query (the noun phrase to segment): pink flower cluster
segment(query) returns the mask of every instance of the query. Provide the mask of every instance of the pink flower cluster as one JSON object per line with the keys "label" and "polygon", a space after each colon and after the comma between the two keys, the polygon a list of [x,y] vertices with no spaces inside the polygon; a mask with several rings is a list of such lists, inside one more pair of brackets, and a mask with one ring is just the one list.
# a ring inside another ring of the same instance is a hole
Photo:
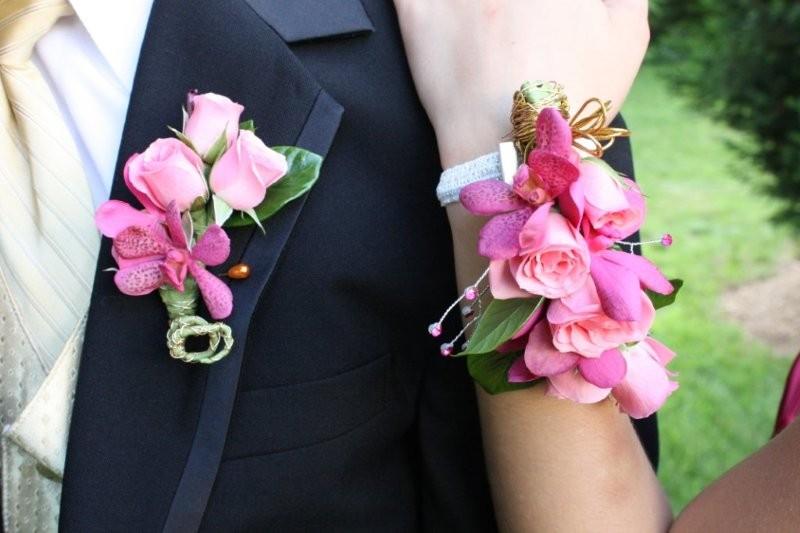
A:
{"label": "pink flower cluster", "polygon": [[548,301],[499,351],[524,353],[511,367],[508,378],[512,383],[547,378],[549,394],[583,403],[594,403],[612,395],[623,411],[638,419],[655,412],[677,387],[665,366],[675,354],[649,336],[656,312],[644,289],[667,295],[674,290],[670,283],[649,260],[614,248],[616,243],[637,231],[646,216],[645,200],[636,183],[621,177],[599,159],[581,159],[573,147],[571,127],[557,109],[545,108],[537,119],[537,145],[517,172],[512,186],[497,180],[477,182],[462,189],[461,202],[472,214],[492,216],[480,233],[479,252],[490,259],[489,282],[492,295],[497,299],[545,297]]}
{"label": "pink flower cluster", "polygon": [[231,314],[233,307],[232,295],[229,287],[204,267],[221,265],[230,254],[230,241],[224,229],[213,223],[196,235],[188,210],[203,209],[213,194],[236,210],[250,211],[264,201],[268,188],[288,172],[288,163],[283,155],[269,148],[251,131],[240,128],[240,118],[244,108],[224,96],[209,93],[189,95],[188,115],[181,138],[158,138],[144,152],[131,155],[124,168],[125,184],[145,209],[140,210],[125,202],[112,199],[100,206],[94,219],[102,234],[113,239],[112,254],[119,267],[114,281],[123,294],[138,296],[148,294],[165,285],[183,292],[187,276],[193,277],[213,319],[223,319]]}

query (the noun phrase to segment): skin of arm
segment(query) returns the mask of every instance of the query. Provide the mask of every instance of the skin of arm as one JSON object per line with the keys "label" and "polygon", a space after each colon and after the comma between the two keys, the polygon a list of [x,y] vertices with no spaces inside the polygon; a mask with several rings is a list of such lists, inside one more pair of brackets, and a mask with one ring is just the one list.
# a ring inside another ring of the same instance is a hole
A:
{"label": "skin of arm", "polygon": [[733,468],[697,496],[680,515],[671,529],[676,533],[689,533],[715,531],[724,531],[728,533],[760,531],[781,532],[797,531],[800,526],[800,424],[796,420],[758,451]]}
{"label": "skin of arm", "polygon": [[[408,59],[419,95],[436,132],[442,166],[448,167],[492,151],[509,130],[508,116],[513,92],[524,80],[556,80],[565,85],[573,110],[589,97],[598,96],[620,105],[629,90],[649,41],[646,0],[630,0],[395,0]],[[525,390],[494,396],[478,391],[487,464],[499,525],[502,531],[585,531],[666,531],[671,519],[671,510],[629,420],[609,401],[594,405],[580,405],[546,396],[539,385]],[[477,235],[485,220],[470,215],[459,203],[448,207],[459,288],[467,287],[486,267],[485,260],[477,255]]]}

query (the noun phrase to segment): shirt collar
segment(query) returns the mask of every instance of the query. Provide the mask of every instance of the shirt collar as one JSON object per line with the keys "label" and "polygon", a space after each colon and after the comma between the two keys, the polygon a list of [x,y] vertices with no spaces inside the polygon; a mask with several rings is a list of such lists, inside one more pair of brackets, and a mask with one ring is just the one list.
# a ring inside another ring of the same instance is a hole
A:
{"label": "shirt collar", "polygon": [[130,91],[137,66],[139,54],[147,24],[153,0],[70,0],[73,9],[101,54],[105,59],[121,83]]}

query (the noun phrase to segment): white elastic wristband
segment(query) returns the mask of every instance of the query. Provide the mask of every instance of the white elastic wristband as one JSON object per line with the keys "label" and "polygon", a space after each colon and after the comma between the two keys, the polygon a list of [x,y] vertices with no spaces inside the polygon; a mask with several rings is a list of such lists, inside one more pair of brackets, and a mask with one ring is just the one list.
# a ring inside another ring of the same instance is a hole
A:
{"label": "white elastic wristband", "polygon": [[461,189],[472,183],[489,179],[503,179],[500,155],[497,151],[456,166],[444,170],[436,190],[437,197],[443,206],[458,202]]}
{"label": "white elastic wristband", "polygon": [[498,152],[491,153],[445,170],[442,174],[437,189],[437,195],[442,207],[459,201],[460,192],[462,188],[472,183],[489,179],[497,179],[502,180],[509,184],[513,184],[513,179],[519,163],[516,148],[512,142],[504,142],[499,145]]}

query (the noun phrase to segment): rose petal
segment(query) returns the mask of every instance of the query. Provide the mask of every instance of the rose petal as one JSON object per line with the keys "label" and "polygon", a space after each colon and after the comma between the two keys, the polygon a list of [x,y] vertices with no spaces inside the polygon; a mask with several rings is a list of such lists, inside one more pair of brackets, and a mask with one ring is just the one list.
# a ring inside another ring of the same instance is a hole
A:
{"label": "rose petal", "polygon": [[189,270],[196,281],[206,306],[212,318],[219,320],[226,318],[231,314],[233,307],[233,297],[230,288],[218,278],[196,263],[192,262],[189,266]]}
{"label": "rose petal", "polygon": [[537,379],[537,376],[533,374],[528,370],[523,357],[518,357],[512,364],[508,371],[508,375],[507,378],[510,383],[520,383],[529,382]]}
{"label": "rose petal", "polygon": [[540,249],[544,240],[547,236],[548,221],[553,203],[549,202],[536,208],[532,215],[530,215],[518,233],[518,241],[520,249],[529,250]]}
{"label": "rose petal", "polygon": [[641,319],[642,313],[642,302],[640,284],[639,280],[634,273],[616,263],[609,261],[602,254],[596,254],[592,256],[590,267],[591,276],[595,284],[602,308],[606,315],[617,321],[635,321]]}
{"label": "rose petal", "polygon": [[582,377],[577,369],[573,369],[560,374],[549,377],[548,395],[563,399],[568,399],[578,403],[589,404],[600,402],[609,396],[611,389],[598,387],[592,384]]}
{"label": "rose petal", "polygon": [[678,388],[678,384],[670,380],[666,370],[660,363],[645,342],[623,352],[627,365],[627,372],[624,380],[613,389],[613,395],[619,404],[621,409],[630,416],[637,419],[649,416],[658,410],[672,392]]}
{"label": "rose petal", "polygon": [[580,358],[577,354],[559,352],[553,345],[551,332],[548,324],[542,321],[533,328],[524,355],[525,363],[530,372],[539,376],[550,376],[562,373],[575,367],[578,363]]}
{"label": "rose petal", "polygon": [[578,227],[583,217],[585,206],[584,190],[581,178],[573,182],[567,190],[558,197],[558,205],[563,215],[570,221],[573,226]]}
{"label": "rose petal", "polygon": [[216,266],[221,264],[226,261],[230,253],[230,240],[225,231],[215,224],[208,227],[192,249],[192,257],[202,262],[207,265]]}
{"label": "rose petal", "polygon": [[479,253],[485,257],[493,260],[506,259],[516,256],[520,249],[519,240],[519,234],[526,222],[533,212],[532,208],[524,208],[512,212],[495,216],[481,229],[479,236]]}
{"label": "rose petal", "polygon": [[148,227],[158,222],[159,216],[145,210],[138,210],[134,208],[128,203],[116,200],[110,200],[103,203],[98,209],[95,214],[95,222],[101,233],[107,237],[114,238],[123,230],[132,226],[137,226]]}
{"label": "rose petal", "polygon": [[502,214],[525,207],[525,202],[517,196],[509,185],[496,179],[488,179],[467,185],[461,190],[460,201],[467,210],[473,214],[482,216]]}
{"label": "rose petal", "polygon": [[511,273],[509,268],[508,261],[504,260],[490,261],[489,272],[489,277],[490,289],[493,297],[497,299],[527,298],[531,297],[531,294],[521,289]]}
{"label": "rose petal", "polygon": [[657,340],[649,336],[645,341],[650,347],[661,364],[665,366],[670,363],[676,354],[666,346]]}
{"label": "rose petal", "polygon": [[143,262],[117,271],[114,277],[115,283],[121,292],[127,295],[134,296],[140,296],[148,294],[156,290],[165,282],[160,267],[161,261],[151,261],[149,262]]}
{"label": "rose petal", "polygon": [[611,388],[620,383],[626,374],[627,368],[626,361],[618,349],[613,349],[603,352],[599,358],[581,358],[578,366],[581,373],[584,378],[591,383],[601,388]]}

